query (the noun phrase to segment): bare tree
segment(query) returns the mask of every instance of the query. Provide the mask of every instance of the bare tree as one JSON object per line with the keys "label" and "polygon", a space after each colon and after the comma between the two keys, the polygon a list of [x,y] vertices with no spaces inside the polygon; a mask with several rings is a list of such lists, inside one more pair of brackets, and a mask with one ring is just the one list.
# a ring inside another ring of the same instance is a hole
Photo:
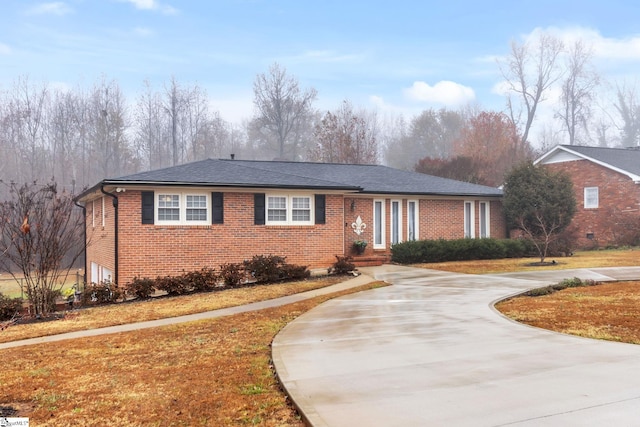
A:
{"label": "bare tree", "polygon": [[252,125],[254,137],[257,133],[264,135],[265,142],[275,142],[277,155],[281,160],[288,155],[291,160],[298,147],[299,140],[296,133],[301,131],[303,122],[310,120],[313,114],[312,105],[318,93],[312,87],[302,91],[296,78],[287,75],[286,69],[275,63],[269,69],[268,73],[259,74],[254,81],[254,104],[256,108],[256,113]]}
{"label": "bare tree", "polygon": [[[561,75],[558,65],[558,59],[563,50],[563,43],[549,34],[541,34],[536,41],[529,41],[519,44],[513,40],[511,44],[511,52],[500,66],[501,72],[508,86],[507,104],[508,112],[512,121],[518,126],[521,137],[520,141],[522,146],[528,139],[530,130],[534,121],[535,115],[540,102],[544,101],[544,95],[551,86],[560,79]],[[521,116],[524,109],[524,121]]]}
{"label": "bare tree", "polygon": [[98,177],[93,177],[95,181],[108,177],[121,175],[130,170],[127,166],[133,153],[129,151],[127,136],[128,116],[124,97],[116,81],[107,82],[104,77],[94,87],[89,105],[91,126],[90,133],[94,148],[91,154],[95,157],[91,159],[98,167]]}
{"label": "bare tree", "polygon": [[333,113],[328,111],[317,126],[315,131],[316,143],[307,156],[309,160],[336,163],[363,164],[377,164],[378,156],[377,133],[377,119],[375,113],[368,113],[364,111],[355,113],[350,102],[345,100],[339,109]]}
{"label": "bare tree", "polygon": [[85,243],[82,231],[84,224],[74,206],[71,194],[64,191],[59,192],[55,181],[41,185],[35,183],[19,185],[14,183],[6,184],[10,198],[0,203],[0,269],[10,274],[16,279],[21,278],[23,289],[34,308],[36,316],[45,316],[52,310],[57,290],[61,289],[76,261],[84,251]]}
{"label": "bare tree", "polygon": [[599,85],[599,76],[593,69],[590,62],[593,55],[592,50],[579,40],[569,48],[566,76],[562,84],[562,95],[561,99],[562,103],[561,108],[555,113],[563,122],[569,137],[569,145],[573,145],[577,143],[578,130],[581,128],[586,130],[589,121],[591,117],[591,106],[594,94],[594,89]]}
{"label": "bare tree", "polygon": [[616,93],[617,99],[614,103],[614,107],[618,114],[620,119],[617,125],[620,132],[620,142],[623,147],[630,147],[640,145],[640,106],[638,103],[635,85],[631,86],[625,84],[617,87]]}

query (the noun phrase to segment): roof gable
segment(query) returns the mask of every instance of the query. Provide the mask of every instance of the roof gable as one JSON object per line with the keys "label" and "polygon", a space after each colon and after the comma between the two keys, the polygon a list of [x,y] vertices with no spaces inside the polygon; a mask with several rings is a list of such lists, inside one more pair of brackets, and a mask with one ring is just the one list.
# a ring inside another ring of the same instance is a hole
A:
{"label": "roof gable", "polygon": [[635,182],[640,182],[640,149],[636,148],[613,148],[599,147],[579,146],[559,145],[548,152],[538,159],[535,163],[547,164],[573,161],[580,160],[587,160],[627,176]]}

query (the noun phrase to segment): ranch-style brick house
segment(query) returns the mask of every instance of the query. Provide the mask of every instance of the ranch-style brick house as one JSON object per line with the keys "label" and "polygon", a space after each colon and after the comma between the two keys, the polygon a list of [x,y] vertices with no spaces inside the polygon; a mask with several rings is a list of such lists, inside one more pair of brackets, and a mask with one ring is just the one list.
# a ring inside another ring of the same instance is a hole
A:
{"label": "ranch-style brick house", "polygon": [[577,205],[577,210],[571,225],[576,231],[578,239],[578,247],[583,248],[603,247],[609,245],[619,245],[638,244],[640,240],[640,147],[626,148],[610,148],[582,146],[559,145],[552,149],[535,162],[556,171],[561,170],[569,174],[573,183]]}
{"label": "ranch-style brick house", "polygon": [[330,267],[336,260],[336,255],[354,255],[353,241],[364,240],[369,242],[361,259],[388,260],[391,246],[402,241],[418,239],[495,237],[504,239],[507,234],[502,207],[502,193],[499,189],[380,166],[272,161],[249,161],[229,159],[210,159],[103,181],[78,196],[77,201],[84,209],[86,221],[86,273],[88,283],[109,280],[121,284],[129,283],[134,277],[155,277],[197,270],[206,267],[217,269],[223,263],[240,262],[255,255],[287,256],[287,262],[317,268]]}

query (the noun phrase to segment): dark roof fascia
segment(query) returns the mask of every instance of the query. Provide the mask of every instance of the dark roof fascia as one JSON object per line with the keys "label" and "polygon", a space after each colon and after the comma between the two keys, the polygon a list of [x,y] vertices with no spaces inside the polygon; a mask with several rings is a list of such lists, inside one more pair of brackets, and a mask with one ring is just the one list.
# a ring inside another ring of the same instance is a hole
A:
{"label": "dark roof fascia", "polygon": [[459,198],[466,197],[475,197],[498,198],[502,198],[504,194],[500,193],[493,194],[471,193],[442,193],[428,192],[424,193],[418,192],[401,192],[391,193],[387,191],[376,192],[374,191],[370,191],[366,192],[361,192],[357,194],[362,195],[382,195],[391,197],[396,196],[428,196],[451,197],[455,197]]}
{"label": "dark roof fascia", "polygon": [[307,186],[289,185],[251,184],[215,183],[201,182],[203,183],[191,182],[172,182],[150,181],[129,181],[107,180],[108,181],[103,181],[105,185],[118,186],[156,186],[187,187],[209,187],[232,188],[256,188],[291,189],[314,190],[331,190],[354,191],[361,191],[361,187],[347,186],[319,186],[315,187]]}

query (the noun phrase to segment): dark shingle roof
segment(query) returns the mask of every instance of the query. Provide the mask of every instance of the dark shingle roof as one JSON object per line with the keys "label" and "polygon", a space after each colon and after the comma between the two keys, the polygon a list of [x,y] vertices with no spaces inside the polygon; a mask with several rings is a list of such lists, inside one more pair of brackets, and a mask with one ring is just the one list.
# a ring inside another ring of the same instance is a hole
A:
{"label": "dark shingle roof", "polygon": [[594,160],[604,163],[613,167],[636,175],[640,175],[640,148],[609,148],[603,147],[577,146],[562,145],[567,150],[572,151]]}
{"label": "dark shingle roof", "polygon": [[104,180],[101,184],[110,185],[141,184],[146,185],[198,185],[240,187],[317,189],[351,191],[376,194],[452,195],[473,196],[502,196],[502,191],[496,188],[479,185],[376,165],[358,165],[294,162],[270,161],[217,160],[210,159],[152,171],[144,172],[118,178]]}

